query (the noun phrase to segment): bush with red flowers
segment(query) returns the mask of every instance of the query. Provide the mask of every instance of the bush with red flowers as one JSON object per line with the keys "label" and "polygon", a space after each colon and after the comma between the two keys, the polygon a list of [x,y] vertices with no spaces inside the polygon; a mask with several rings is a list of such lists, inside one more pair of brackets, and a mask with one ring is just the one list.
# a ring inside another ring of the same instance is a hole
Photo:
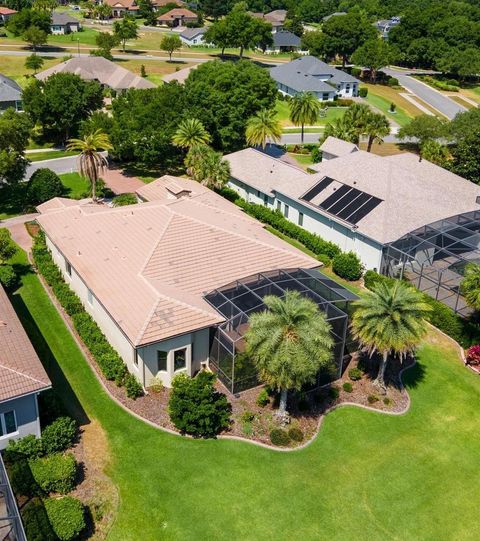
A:
{"label": "bush with red flowers", "polygon": [[480,365],[480,345],[475,345],[468,348],[466,356],[467,364],[474,365]]}

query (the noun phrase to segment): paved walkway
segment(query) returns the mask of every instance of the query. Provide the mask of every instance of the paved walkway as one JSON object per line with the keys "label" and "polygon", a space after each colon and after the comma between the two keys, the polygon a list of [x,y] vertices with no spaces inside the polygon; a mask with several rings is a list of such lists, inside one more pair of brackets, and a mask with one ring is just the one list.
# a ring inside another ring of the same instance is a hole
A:
{"label": "paved walkway", "polygon": [[9,231],[14,241],[24,250],[28,253],[31,249],[33,241],[26,228],[25,223],[34,219],[39,215],[36,213],[32,213],[19,216],[0,221],[0,227],[6,227]]}
{"label": "paved walkway", "polygon": [[138,178],[134,176],[127,176],[121,169],[115,168],[110,168],[101,174],[101,176],[107,186],[117,195],[127,193],[134,193],[138,189],[144,186],[144,183]]}

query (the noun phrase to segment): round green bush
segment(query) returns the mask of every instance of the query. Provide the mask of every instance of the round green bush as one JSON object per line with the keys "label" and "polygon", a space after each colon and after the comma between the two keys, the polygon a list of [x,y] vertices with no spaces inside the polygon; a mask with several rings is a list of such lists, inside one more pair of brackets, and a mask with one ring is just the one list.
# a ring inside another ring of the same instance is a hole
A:
{"label": "round green bush", "polygon": [[256,404],[261,407],[264,407],[268,405],[270,401],[267,390],[263,388],[258,395],[256,400]]}
{"label": "round green bush", "polygon": [[349,382],[345,382],[343,385],[343,390],[346,392],[351,393],[353,391],[353,387],[351,383]]}
{"label": "round green bush", "polygon": [[369,395],[367,398],[367,400],[369,404],[373,404],[379,401],[378,397],[375,395]]}
{"label": "round green bush", "polygon": [[17,282],[17,277],[15,272],[12,266],[3,264],[5,265],[0,265],[0,284],[2,284],[4,288],[8,290],[13,288]]}
{"label": "round green bush", "polygon": [[32,435],[28,435],[17,440],[10,440],[7,447],[3,453],[4,459],[9,463],[24,459],[36,458],[44,454],[43,445],[42,440]]}
{"label": "round green bush", "polygon": [[363,270],[363,266],[360,260],[356,254],[352,252],[342,253],[337,255],[333,258],[332,267],[333,271],[340,277],[350,281],[358,280],[362,276]]}
{"label": "round green bush", "polygon": [[65,455],[59,454],[53,454],[48,456],[29,460],[29,463],[32,475],[38,485],[45,493],[49,493],[53,492],[63,494],[70,492],[74,487],[77,468],[77,464],[75,458],[70,454]]}
{"label": "round green bush", "polygon": [[139,397],[143,395],[143,388],[142,386],[134,375],[129,373],[124,378],[123,382],[125,386],[128,397],[134,400]]}
{"label": "round green bush", "polygon": [[360,87],[359,90],[359,96],[363,98],[367,97],[368,93],[368,88],[366,87]]}
{"label": "round green bush", "polygon": [[296,427],[291,427],[288,431],[288,435],[291,440],[296,442],[300,442],[303,441],[304,437],[304,433],[303,432],[300,428]]}
{"label": "round green bush", "polygon": [[362,372],[358,367],[357,369],[356,367],[349,370],[348,373],[349,378],[353,381],[357,381],[361,379],[362,377]]}
{"label": "round green bush", "polygon": [[333,400],[335,400],[339,398],[340,392],[339,388],[335,386],[331,386],[328,391],[329,397]]}
{"label": "round green bush", "polygon": [[58,175],[53,171],[47,168],[40,168],[34,172],[27,184],[26,199],[29,204],[36,205],[44,202],[52,198],[62,196],[64,193],[64,187]]}
{"label": "round green bush", "polygon": [[43,503],[40,499],[36,498],[26,503],[22,510],[22,520],[28,541],[59,541],[53,530],[51,525]]}
{"label": "round green bush", "polygon": [[318,261],[319,261],[326,267],[330,267],[332,263],[332,259],[327,255],[325,254],[321,254],[317,256]]}
{"label": "round green bush", "polygon": [[393,77],[389,77],[388,82],[388,86],[395,87],[395,86],[399,86],[399,80],[397,78]]}
{"label": "round green bush", "polygon": [[69,417],[60,417],[44,429],[41,436],[43,447],[46,454],[61,452],[71,447],[75,441],[77,434],[77,426],[76,421]]}
{"label": "round green bush", "polygon": [[271,430],[270,435],[270,440],[273,445],[280,446],[287,446],[290,442],[290,437],[287,431],[283,429],[277,428]]}
{"label": "round green bush", "polygon": [[78,500],[69,496],[58,499],[47,499],[45,502],[45,508],[51,525],[55,533],[61,541],[70,541],[78,537],[86,525],[85,521],[83,504]]}

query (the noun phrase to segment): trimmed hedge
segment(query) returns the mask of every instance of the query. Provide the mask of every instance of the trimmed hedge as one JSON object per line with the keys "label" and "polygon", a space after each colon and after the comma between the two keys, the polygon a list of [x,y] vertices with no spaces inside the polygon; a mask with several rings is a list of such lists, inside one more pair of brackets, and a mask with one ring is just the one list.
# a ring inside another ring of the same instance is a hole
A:
{"label": "trimmed hedge", "polygon": [[53,492],[63,494],[70,492],[75,486],[75,480],[77,468],[77,464],[73,455],[69,454],[64,455],[60,454],[53,454],[46,457],[38,458],[30,460],[29,464],[33,477],[38,485],[45,493],[49,493]]}
{"label": "trimmed hedge", "polygon": [[17,277],[15,272],[12,266],[7,264],[2,264],[4,265],[0,265],[0,284],[2,284],[4,288],[8,290],[13,288],[17,282]]}
{"label": "trimmed hedge", "polygon": [[50,523],[44,504],[40,499],[35,499],[26,503],[22,510],[21,514],[26,536],[29,541],[58,541],[58,538],[55,534]]}
{"label": "trimmed hedge", "polygon": [[64,451],[72,446],[77,436],[77,424],[75,420],[69,417],[60,417],[44,429],[41,436],[42,443],[45,454],[50,454]]}
{"label": "trimmed hedge", "polygon": [[58,538],[62,541],[70,541],[78,537],[86,525],[85,521],[83,504],[78,500],[69,496],[58,499],[49,499],[45,501],[45,507],[48,518],[53,529]]}
{"label": "trimmed hedge", "polygon": [[47,247],[44,235],[41,231],[35,238],[32,253],[37,268],[53,291],[57,299],[70,317],[77,332],[91,353],[106,378],[116,382],[119,386],[128,384],[127,394],[131,399],[143,395],[143,389],[140,384],[134,386],[129,377],[127,380],[127,369],[122,359],[106,338],[95,321],[85,310],[79,298],[65,282],[60,271],[54,262]]}
{"label": "trimmed hedge", "polygon": [[332,267],[333,272],[340,277],[350,281],[355,281],[361,278],[364,268],[358,256],[353,252],[346,253],[340,253],[333,258]]}

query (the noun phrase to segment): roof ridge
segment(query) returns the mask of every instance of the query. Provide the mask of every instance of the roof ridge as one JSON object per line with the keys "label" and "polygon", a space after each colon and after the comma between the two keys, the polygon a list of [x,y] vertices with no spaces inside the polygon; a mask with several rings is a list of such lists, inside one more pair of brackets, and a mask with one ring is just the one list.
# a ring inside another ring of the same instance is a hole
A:
{"label": "roof ridge", "polygon": [[[269,158],[281,164],[281,165],[285,165],[291,168],[301,172],[304,173],[305,176],[309,176],[309,174],[305,172],[302,168],[288,162],[286,162],[280,159],[269,155],[257,149],[252,147],[248,147],[247,149],[244,149],[236,152],[240,153],[246,150],[250,150],[259,154],[264,157]],[[226,158],[230,155],[226,155],[225,158]],[[236,153],[231,153],[234,154]]]}
{"label": "roof ridge", "polygon": [[50,384],[46,382],[38,379],[28,374],[26,374],[8,366],[1,364],[0,363],[0,368],[3,368],[12,372],[16,374],[32,380],[38,383],[45,384],[43,385],[48,385]]}
{"label": "roof ridge", "polygon": [[[148,265],[159,244],[163,238],[171,223],[175,214],[168,208],[165,209],[171,214],[165,224],[165,226],[163,230],[160,234],[157,241],[148,255],[145,261],[145,263],[139,271],[138,275],[144,278],[143,273]],[[162,207],[166,207],[165,205],[161,205]]]}

